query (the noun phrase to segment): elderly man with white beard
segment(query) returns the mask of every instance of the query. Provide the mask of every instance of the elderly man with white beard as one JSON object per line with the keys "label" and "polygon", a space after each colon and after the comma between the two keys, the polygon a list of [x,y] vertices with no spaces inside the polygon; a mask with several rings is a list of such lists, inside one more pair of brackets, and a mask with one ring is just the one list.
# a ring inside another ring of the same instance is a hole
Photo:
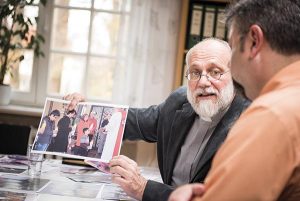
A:
{"label": "elderly man with white beard", "polygon": [[[212,160],[217,150],[225,139],[229,130],[233,124],[238,118],[243,110],[249,105],[249,101],[234,90],[234,86],[229,67],[231,55],[231,50],[227,42],[217,39],[209,38],[200,42],[188,51],[186,58],[186,62],[188,69],[186,73],[186,77],[188,81],[187,87],[181,87],[173,92],[163,103],[145,108],[130,108],[128,113],[124,135],[124,139],[131,140],[142,140],[153,143],[157,142],[157,153],[159,169],[164,183],[148,180],[141,176],[137,163],[125,156],[116,156],[110,162],[110,171],[113,175],[112,179],[115,183],[119,184],[128,195],[138,200],[153,201],[158,201],[167,200],[172,191],[176,186],[188,183],[203,182],[210,168]],[[79,94],[71,94],[65,98],[72,101],[70,109],[79,101],[84,100]]]}

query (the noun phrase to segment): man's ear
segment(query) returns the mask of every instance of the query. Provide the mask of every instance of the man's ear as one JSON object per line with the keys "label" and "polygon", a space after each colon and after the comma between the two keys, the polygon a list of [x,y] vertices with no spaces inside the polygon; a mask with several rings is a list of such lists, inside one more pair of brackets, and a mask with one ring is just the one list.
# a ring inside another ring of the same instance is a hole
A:
{"label": "man's ear", "polygon": [[251,59],[255,57],[260,51],[263,45],[264,39],[264,35],[262,30],[260,26],[256,25],[251,25],[253,26],[250,26],[248,35],[248,39],[250,43],[250,55],[249,55]]}

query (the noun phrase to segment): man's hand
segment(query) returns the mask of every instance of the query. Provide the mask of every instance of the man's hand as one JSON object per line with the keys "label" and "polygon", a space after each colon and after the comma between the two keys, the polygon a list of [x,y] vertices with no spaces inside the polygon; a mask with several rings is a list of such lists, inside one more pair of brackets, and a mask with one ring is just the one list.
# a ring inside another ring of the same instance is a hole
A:
{"label": "man's hand", "polygon": [[63,100],[66,100],[71,101],[68,107],[68,110],[72,110],[75,109],[75,108],[78,103],[78,102],[82,102],[86,100],[85,99],[84,96],[78,93],[71,93],[73,94],[69,94],[63,97]]}
{"label": "man's hand", "polygon": [[136,162],[123,155],[113,157],[109,164],[110,168],[110,172],[113,174],[112,179],[113,182],[120,185],[123,190],[130,196],[138,200],[142,200],[143,194],[146,186],[147,180],[143,177],[141,176],[140,171],[138,167]]}
{"label": "man's hand", "polygon": [[195,196],[201,196],[203,195],[205,191],[204,186],[203,184],[199,184],[195,183],[196,184],[190,184],[184,185],[176,189],[170,196],[168,201],[190,201]]}

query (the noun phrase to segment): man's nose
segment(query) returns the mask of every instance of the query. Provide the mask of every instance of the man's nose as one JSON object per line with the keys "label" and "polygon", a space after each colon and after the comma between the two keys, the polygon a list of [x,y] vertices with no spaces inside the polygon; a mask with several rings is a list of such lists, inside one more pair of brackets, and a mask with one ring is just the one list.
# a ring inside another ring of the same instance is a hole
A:
{"label": "man's nose", "polygon": [[211,85],[211,81],[210,81],[208,76],[206,75],[201,75],[200,79],[198,81],[197,86],[204,87],[212,86]]}

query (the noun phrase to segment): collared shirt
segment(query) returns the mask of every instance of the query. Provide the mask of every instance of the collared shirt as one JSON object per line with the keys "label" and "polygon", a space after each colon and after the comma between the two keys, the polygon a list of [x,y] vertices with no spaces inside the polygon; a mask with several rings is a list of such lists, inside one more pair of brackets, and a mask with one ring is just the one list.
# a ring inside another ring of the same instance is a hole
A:
{"label": "collared shirt", "polygon": [[211,119],[196,117],[192,126],[188,134],[177,158],[173,172],[172,181],[172,186],[178,186],[184,184],[189,183],[190,179],[193,177],[197,167],[198,162],[203,154],[203,151],[211,136],[213,132],[220,120],[228,109],[229,107],[216,115]]}
{"label": "collared shirt", "polygon": [[259,96],[241,116],[231,130],[222,146],[217,153],[213,161],[212,167],[208,176],[205,181],[205,194],[200,198],[194,199],[198,201],[300,201],[300,60],[284,68],[275,75],[264,87]]}

